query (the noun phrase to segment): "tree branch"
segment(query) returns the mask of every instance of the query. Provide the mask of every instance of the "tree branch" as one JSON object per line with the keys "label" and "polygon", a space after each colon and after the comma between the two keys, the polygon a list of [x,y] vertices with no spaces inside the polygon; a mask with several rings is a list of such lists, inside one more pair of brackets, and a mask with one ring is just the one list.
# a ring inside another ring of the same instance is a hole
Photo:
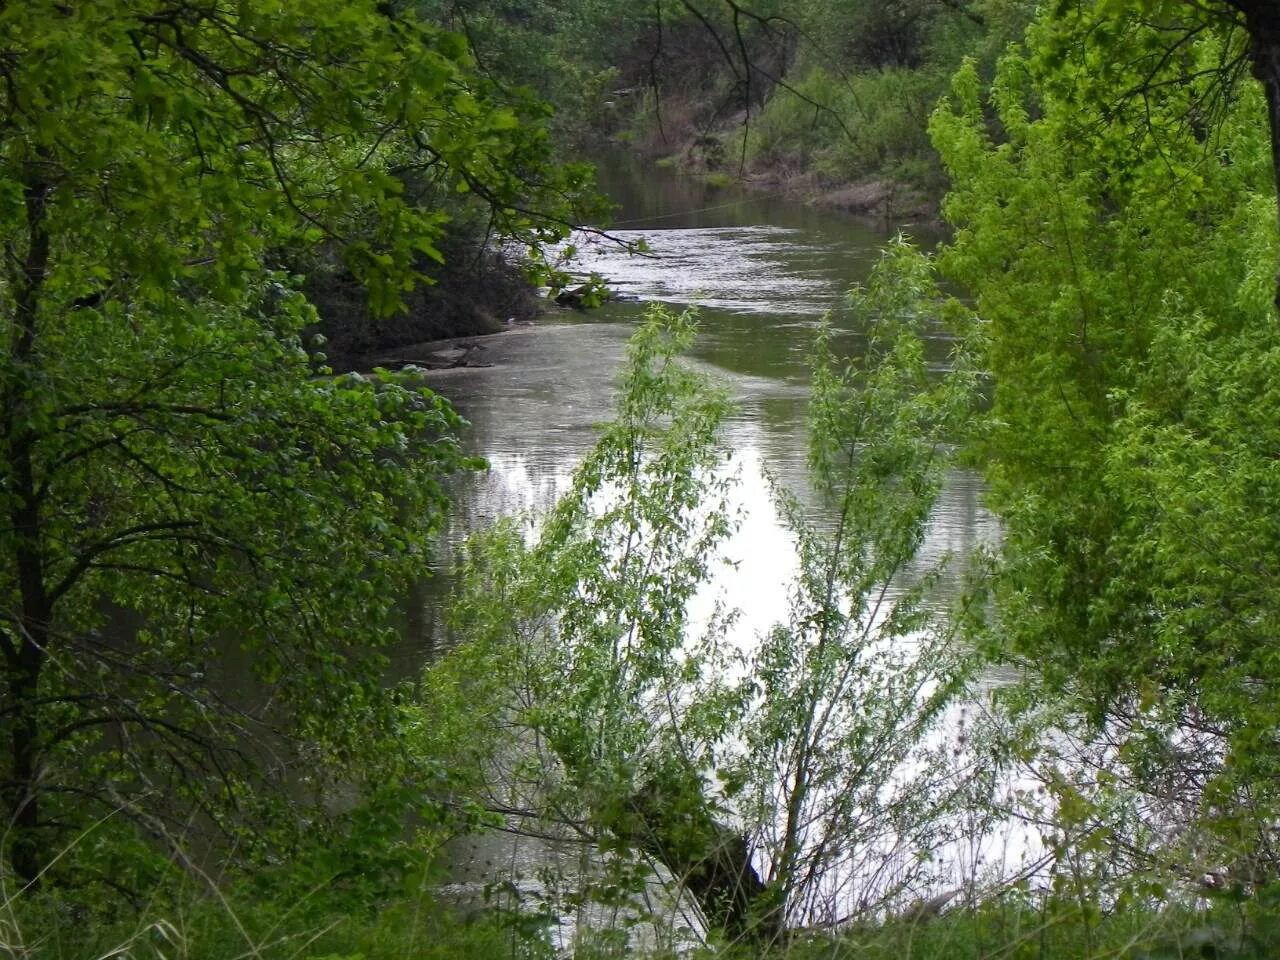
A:
{"label": "tree branch", "polygon": [[97,557],[114,550],[139,542],[154,540],[182,540],[189,541],[207,539],[184,536],[181,532],[197,529],[202,523],[194,520],[177,520],[141,524],[119,531],[108,538],[96,542],[81,552],[68,571],[48,594],[50,607],[68,592],[90,568]]}

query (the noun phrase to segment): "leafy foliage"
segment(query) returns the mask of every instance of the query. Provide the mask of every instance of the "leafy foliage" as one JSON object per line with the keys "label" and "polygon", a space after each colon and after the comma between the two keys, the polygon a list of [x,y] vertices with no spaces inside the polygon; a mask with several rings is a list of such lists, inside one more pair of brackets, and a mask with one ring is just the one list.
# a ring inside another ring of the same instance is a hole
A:
{"label": "leafy foliage", "polygon": [[[985,104],[972,66],[958,73],[952,102],[935,115],[931,130],[955,184],[945,206],[958,236],[941,260],[946,273],[972,291],[984,322],[984,355],[994,380],[994,401],[980,453],[988,466],[992,502],[1006,522],[994,631],[1001,652],[1031,666],[1049,695],[1065,693],[1120,745],[1108,762],[1128,771],[1168,823],[1210,822],[1239,874],[1249,876],[1268,855],[1258,833],[1273,803],[1275,699],[1271,558],[1276,555],[1271,467],[1275,326],[1273,269],[1278,253],[1262,92],[1255,84],[1221,85],[1238,58],[1240,35],[1207,22],[1190,31],[1138,16],[1112,17],[1114,4],[1085,5],[1041,18],[1022,51],[1004,58]],[[1003,137],[990,136],[989,114]]]}
{"label": "leafy foliage", "polygon": [[481,747],[467,728],[456,731],[458,747],[439,737],[427,747],[465,761],[495,812],[537,811],[545,824],[601,846],[617,891],[640,895],[648,870],[624,866],[639,854],[661,864],[723,935],[766,943],[781,935],[782,924],[874,909],[932,881],[934,869],[914,852],[943,845],[953,801],[975,777],[935,735],[937,723],[963,680],[965,663],[927,601],[935,572],[913,567],[947,458],[946,447],[972,401],[973,377],[958,352],[955,371],[936,382],[927,372],[920,334],[938,306],[942,322],[966,324],[967,311],[932,288],[930,261],[903,243],[894,249],[854,305],[871,338],[866,357],[846,364],[833,357],[825,334],[817,342],[811,408],[814,489],[835,516],[832,526],[811,519],[796,498],[780,490],[778,504],[800,547],[789,622],[775,626],[744,655],[733,654],[720,613],[694,633],[689,604],[712,576],[727,525],[717,430],[725,403],[675,360],[692,333],[691,321],[654,310],[632,344],[618,414],[531,545],[520,525],[506,524],[473,542],[457,614],[462,643],[445,665],[429,671],[428,729],[438,730],[461,703],[485,706],[485,729],[511,729]]}
{"label": "leafy foliage", "polygon": [[[477,661],[486,675],[496,656],[503,672],[502,696],[516,696],[517,719],[535,730],[567,772],[569,793],[556,801],[590,809],[618,804],[670,755],[673,760],[699,769],[708,757],[685,753],[717,737],[677,741],[688,709],[707,711],[705,697],[691,694],[704,683],[717,685],[701,659],[716,652],[686,647],[687,603],[707,574],[713,548],[729,529],[721,507],[725,481],[714,474],[720,455],[714,443],[726,400],[678,364],[677,355],[689,342],[695,328],[693,315],[672,316],[656,306],[632,342],[618,415],[576,473],[574,486],[545,521],[535,543],[526,546],[521,529],[510,522],[475,541],[454,616],[466,644],[453,655],[462,670]],[[728,722],[709,713],[697,714],[699,724]]]}
{"label": "leafy foliage", "polygon": [[627,43],[651,21],[653,14],[645,5],[625,4],[610,0],[579,0],[571,4],[535,0],[414,0],[412,6],[424,19],[441,24],[465,37],[480,70],[505,88],[526,87],[555,108],[552,120],[558,146],[590,150],[595,146],[593,134],[601,124],[607,125],[610,104],[619,81],[618,59],[628,56]]}
{"label": "leafy foliage", "polygon": [[797,542],[799,569],[793,584],[788,622],[773,626],[754,652],[745,685],[753,707],[739,733],[745,747],[736,760],[736,777],[746,784],[742,813],[759,831],[756,841],[769,881],[792,923],[866,913],[915,886],[929,869],[915,854],[939,847],[948,790],[969,778],[948,743],[935,755],[926,746],[939,719],[965,678],[965,659],[955,647],[953,630],[929,603],[939,569],[919,568],[917,557],[949,457],[944,444],[958,436],[972,399],[973,373],[962,350],[953,355],[951,372],[936,381],[926,372],[922,336],[926,322],[959,331],[970,322],[965,310],[933,287],[931,261],[900,239],[889,247],[865,289],[854,289],[851,308],[869,337],[864,354],[843,362],[832,354],[827,330],[815,345],[809,419],[810,469],[814,489],[833,517],[812,519],[792,493],[777,491],[780,510]]}
{"label": "leafy foliage", "polygon": [[375,693],[386,611],[406,579],[418,575],[443,507],[439,478],[468,464],[451,438],[459,422],[446,404],[402,378],[333,378],[300,339],[314,315],[279,265],[318,250],[338,251],[378,313],[397,309],[423,258],[435,258],[448,215],[434,202],[441,189],[478,196],[502,234],[534,244],[561,236],[582,172],[552,172],[540,108],[475,76],[460,38],[373,4],[119,2],[91,4],[27,3],[0,11],[5,51],[0,99],[0,225],[6,242],[0,295],[0,637],[5,689],[0,728],[8,747],[0,764],[14,867],[26,881],[36,876],[61,832],[101,805],[141,817],[155,834],[182,830],[179,796],[202,805],[211,823],[229,830],[231,810],[251,819],[260,798],[242,784],[248,770],[308,781],[286,761],[290,731],[309,740],[316,773],[325,760],[350,759],[367,731],[385,725],[386,705]]}

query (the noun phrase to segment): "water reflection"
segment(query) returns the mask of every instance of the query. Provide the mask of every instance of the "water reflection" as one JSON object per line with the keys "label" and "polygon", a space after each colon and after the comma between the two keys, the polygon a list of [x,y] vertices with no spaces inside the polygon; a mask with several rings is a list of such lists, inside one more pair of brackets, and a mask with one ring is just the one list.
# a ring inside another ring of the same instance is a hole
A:
{"label": "water reflection", "polygon": [[[743,643],[783,612],[786,579],[778,565],[793,552],[770,497],[765,474],[796,494],[815,512],[822,512],[807,483],[805,421],[809,355],[820,316],[833,310],[834,348],[852,356],[862,349],[863,333],[842,308],[850,283],[864,280],[888,233],[847,217],[754,194],[644,170],[622,157],[604,166],[603,187],[621,203],[622,240],[646,239],[651,254],[631,257],[617,243],[578,237],[577,273],[599,272],[612,288],[635,298],[583,314],[566,311],[552,314],[544,324],[485,339],[483,359],[492,366],[436,371],[429,381],[471,421],[466,445],[491,463],[488,475],[459,481],[442,567],[447,567],[449,547],[500,515],[548,509],[595,438],[597,425],[612,416],[617,374],[628,337],[650,300],[697,306],[703,319],[688,362],[727,388],[737,403],[724,437],[740,477],[735,504],[742,512],[744,526],[727,549],[741,563],[733,584],[723,584],[729,603],[742,607]],[[929,567],[947,555],[962,555],[995,535],[994,522],[981,506],[979,478],[957,469],[949,474],[915,568]],[[944,366],[952,343],[941,330],[928,344],[931,363]],[[771,556],[771,578],[752,575],[750,557]],[[957,586],[961,572],[955,567],[943,580],[940,602]]]}
{"label": "water reflection", "polygon": [[[819,316],[842,305],[849,283],[864,279],[885,235],[849,219],[670,178],[623,176],[605,185],[627,205],[623,238],[645,237],[654,255],[628,259],[617,245],[583,243],[578,271],[604,273],[611,287],[642,300],[699,305],[704,323],[688,361],[724,387],[737,403],[724,431],[727,470],[737,477],[731,503],[741,522],[723,550],[727,563],[692,605],[694,621],[705,619],[717,597],[740,611],[728,640],[742,649],[751,649],[760,633],[788,616],[788,587],[796,568],[795,543],[773,502],[769,479],[796,494],[809,512],[820,517],[825,507],[808,482],[805,424],[808,355]],[[429,380],[471,422],[465,444],[491,463],[488,473],[460,480],[454,491],[455,507],[441,563],[463,538],[503,515],[544,512],[554,503],[613,410],[617,372],[644,304],[622,302],[582,316],[567,312],[546,323],[484,340],[486,367],[436,371]],[[982,506],[980,477],[966,470],[951,470],[931,517],[922,550],[901,576],[903,587],[947,557],[962,558],[997,535],[995,521]],[[492,838],[468,838],[459,853],[458,879],[487,877],[482,861],[518,861],[531,871],[558,854],[527,840],[508,849]],[[935,602],[946,606],[960,590],[964,564],[954,563],[941,578]],[[837,313],[837,348],[855,354],[862,343],[857,327]],[[934,364],[943,365],[951,343],[940,333],[929,345]]]}

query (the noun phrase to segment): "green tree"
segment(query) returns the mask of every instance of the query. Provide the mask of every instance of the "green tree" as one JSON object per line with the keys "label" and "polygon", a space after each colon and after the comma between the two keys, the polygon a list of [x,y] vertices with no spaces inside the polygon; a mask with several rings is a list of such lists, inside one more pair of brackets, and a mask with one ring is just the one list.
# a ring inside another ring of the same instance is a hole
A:
{"label": "green tree", "polygon": [[[1099,0],[1058,0],[1049,16],[1062,27],[1055,35],[1040,34],[1053,56],[1079,62],[1087,57],[1095,73],[1093,108],[1123,108],[1124,102],[1145,101],[1149,95],[1162,100],[1162,88],[1169,86],[1199,88],[1199,101],[1183,119],[1204,122],[1212,117],[1215,104],[1233,100],[1243,67],[1248,67],[1259,82],[1264,96],[1275,198],[1280,217],[1280,12],[1270,0]],[[1197,61],[1193,50],[1210,34],[1222,41],[1218,62]],[[1280,305],[1280,278],[1275,299]]]}
{"label": "green tree", "polygon": [[708,862],[720,836],[702,775],[716,767],[716,752],[736,717],[722,635],[713,623],[703,636],[693,636],[688,602],[714,569],[717,546],[729,530],[718,430],[728,407],[725,396],[679,360],[696,330],[692,313],[673,316],[656,306],[630,343],[617,413],[530,544],[521,526],[509,521],[472,539],[453,614],[461,642],[442,666],[429,670],[428,731],[464,707],[469,718],[484,708],[491,742],[479,745],[473,724],[422,744],[423,751],[475,769],[473,788],[504,814],[524,810],[544,817],[545,829],[598,843],[609,852],[611,870],[595,894],[633,906],[648,871],[636,856],[654,856],[690,887],[713,926],[731,926],[745,919],[731,895],[749,864],[740,856],[722,870]]}
{"label": "green tree", "polygon": [[[929,259],[898,243],[853,304],[870,340],[865,357],[837,360],[824,333],[816,346],[810,421],[812,474],[817,516],[786,491],[776,498],[801,554],[787,618],[736,655],[724,632],[733,615],[722,611],[696,632],[689,602],[714,577],[729,524],[719,431],[725,400],[678,361],[694,330],[690,321],[655,310],[632,342],[618,413],[531,544],[510,522],[473,540],[456,610],[462,643],[426,680],[431,688],[422,750],[474,770],[473,789],[512,820],[512,830],[559,831],[602,847],[607,873],[588,895],[643,911],[642,893],[654,861],[691,897],[717,935],[760,945],[780,939],[783,929],[880,909],[933,878],[929,851],[943,842],[970,772],[951,750],[930,750],[930,741],[968,666],[952,642],[956,630],[927,601],[938,570],[913,569],[956,433],[972,400],[973,374],[961,349],[951,376],[930,377],[920,335],[935,315],[961,329],[970,312],[934,287]],[[473,727],[481,703],[491,740],[481,744]],[[853,889],[835,908],[826,899],[831,889]],[[466,721],[447,736],[447,717],[465,711]]]}
{"label": "green tree", "polygon": [[[0,235],[0,649],[4,688],[0,727],[7,748],[0,766],[13,868],[27,882],[40,874],[62,833],[96,805],[161,816],[182,811],[161,801],[173,791],[209,798],[210,821],[226,827],[225,812],[254,806],[241,778],[281,746],[268,731],[303,733],[322,755],[351,745],[379,711],[372,694],[385,613],[405,579],[417,574],[442,506],[438,477],[465,464],[450,437],[457,419],[432,395],[398,381],[334,380],[310,361],[299,337],[312,312],[272,264],[322,244],[338,250],[379,311],[395,309],[422,256],[433,257],[447,218],[413,182],[481,197],[504,235],[535,243],[561,235],[579,182],[550,170],[538,105],[495,96],[491,85],[473,76],[462,39],[373,4],[129,0],[66,4],[49,0],[0,9]],[[235,650],[260,688],[252,694],[228,664]]]}
{"label": "green tree", "polygon": [[570,4],[541,0],[414,0],[412,6],[425,19],[438,23],[464,36],[480,70],[504,88],[527,87],[556,108],[552,118],[558,146],[596,148],[600,122],[607,119],[608,103],[614,99],[613,88],[618,85],[617,61],[628,56],[633,39],[653,17],[648,5],[623,3],[612,0],[579,0]]}
{"label": "green tree", "polygon": [[[963,339],[958,340],[946,376],[929,375],[922,345],[927,323],[963,335],[973,319],[968,310],[936,289],[932,261],[900,238],[888,247],[867,284],[851,293],[852,316],[867,333],[866,350],[857,358],[838,360],[824,330],[815,345],[809,417],[810,479],[828,516],[816,515],[787,490],[776,494],[783,519],[796,541],[800,566],[790,587],[788,619],[771,627],[753,651],[743,696],[752,705],[740,728],[741,748],[729,747],[733,803],[745,817],[770,890],[771,905],[789,924],[824,923],[881,910],[908,892],[938,881],[929,852],[944,844],[956,800],[973,779],[958,746],[938,739],[939,723],[965,681],[968,662],[955,641],[964,616],[949,617],[932,598],[945,562],[926,564],[917,556],[951,456],[947,445],[960,436],[974,396],[974,371]],[[827,900],[822,891],[843,888],[850,892]]]}
{"label": "green tree", "polygon": [[[1041,691],[1067,696],[1124,745],[1114,761],[1182,822],[1206,817],[1246,854],[1268,861],[1264,824],[1275,803],[1276,727],[1274,561],[1279,554],[1273,490],[1276,236],[1271,154],[1263,87],[1235,77],[1247,40],[1233,21],[1210,21],[1190,33],[1160,17],[1114,16],[1116,4],[1065,5],[1040,17],[1021,50],[1005,57],[985,103],[972,67],[958,74],[952,101],[935,115],[931,131],[954,183],[944,208],[958,235],[942,258],[943,269],[975,295],[995,397],[979,452],[987,466],[991,501],[1006,523],[997,586],[996,639],[1042,682]],[[995,116],[1002,139],[992,138],[988,116]]]}

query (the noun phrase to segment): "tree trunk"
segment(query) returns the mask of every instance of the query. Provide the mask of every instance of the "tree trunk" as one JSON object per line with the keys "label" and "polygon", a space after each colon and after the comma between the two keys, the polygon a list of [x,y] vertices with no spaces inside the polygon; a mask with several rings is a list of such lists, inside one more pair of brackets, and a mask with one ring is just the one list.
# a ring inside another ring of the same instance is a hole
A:
{"label": "tree trunk", "polygon": [[[1246,29],[1249,35],[1249,55],[1254,76],[1262,83],[1266,96],[1277,205],[1277,222],[1280,226],[1280,4],[1275,0],[1233,0],[1232,5],[1244,15]],[[1277,275],[1276,305],[1280,310],[1280,266]]]}
{"label": "tree trunk", "polygon": [[45,587],[39,543],[40,522],[30,445],[24,441],[9,451],[14,467],[17,505],[11,513],[17,547],[15,555],[22,606],[17,651],[8,669],[12,708],[11,756],[12,780],[9,803],[12,866],[17,876],[26,884],[36,883],[43,865],[37,834],[40,822],[38,794],[39,768],[39,686],[50,637],[49,629],[52,612]]}
{"label": "tree trunk", "polygon": [[778,942],[782,932],[781,914],[772,900],[772,890],[761,880],[751,861],[751,853],[747,838],[712,816],[700,794],[672,793],[651,781],[629,799],[628,810],[637,820],[626,839],[664,865],[695,899],[710,927],[721,931],[730,942],[769,946]]}
{"label": "tree trunk", "polygon": [[6,271],[8,284],[13,293],[14,322],[8,352],[15,374],[0,400],[0,452],[9,462],[12,503],[9,516],[14,546],[12,555],[0,561],[12,563],[21,603],[14,636],[5,648],[5,677],[10,697],[10,778],[5,798],[9,820],[10,857],[14,871],[25,884],[37,882],[43,858],[37,833],[40,823],[38,798],[39,778],[39,685],[51,635],[52,604],[46,588],[41,544],[42,526],[33,445],[22,375],[35,356],[39,309],[50,262],[50,241],[46,214],[52,186],[33,176],[25,191],[27,225],[25,250],[10,241],[5,259],[17,268]]}
{"label": "tree trunk", "polygon": [[44,658],[43,650],[37,640],[25,639],[20,647],[17,664],[10,668],[9,690],[14,708],[11,748],[12,783],[8,798],[11,863],[16,876],[25,884],[35,884],[43,867],[38,832],[40,822],[38,796],[38,773],[39,729],[37,707],[39,680]]}

